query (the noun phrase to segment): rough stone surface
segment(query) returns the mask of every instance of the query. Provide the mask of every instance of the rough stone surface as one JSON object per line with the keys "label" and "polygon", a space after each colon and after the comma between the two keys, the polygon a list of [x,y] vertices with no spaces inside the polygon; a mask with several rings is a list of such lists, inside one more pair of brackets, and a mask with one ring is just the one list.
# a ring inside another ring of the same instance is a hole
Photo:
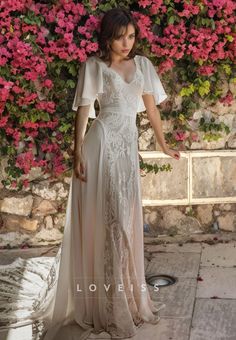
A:
{"label": "rough stone surface", "polygon": [[24,243],[26,243],[31,246],[38,246],[57,245],[61,243],[63,235],[58,229],[54,228],[50,230],[46,229],[47,228],[42,228],[34,235],[29,234],[31,233],[26,233],[22,234],[21,232],[15,231],[0,234],[0,247],[2,247],[8,245],[12,247],[19,247]]}
{"label": "rough stone surface", "polygon": [[236,267],[236,242],[234,241],[233,241],[228,244],[224,243],[219,243],[214,245],[214,246],[207,244],[203,244],[202,247],[201,266],[203,267],[207,266],[208,267]]}
{"label": "rough stone surface", "polygon": [[46,216],[44,220],[45,224],[45,228],[51,230],[49,229],[53,229],[53,220],[51,216]]}
{"label": "rough stone surface", "polygon": [[154,134],[153,130],[150,128],[141,133],[139,138],[138,139],[139,146],[139,150],[154,150],[153,140]]}
{"label": "rough stone surface", "polygon": [[145,158],[144,161],[149,164],[153,165],[156,164],[160,167],[164,165],[170,164],[171,168],[171,171],[160,171],[156,174],[151,172],[146,174],[146,176],[142,178],[142,200],[152,200],[185,199],[188,194],[188,188],[187,184],[188,178],[188,162],[187,158],[182,157],[178,162],[172,158]]}
{"label": "rough stone surface", "polygon": [[235,340],[236,330],[236,324],[235,320],[236,310],[236,300],[222,299],[196,299],[195,307],[193,317],[190,340],[201,340],[205,339],[224,340],[228,339],[231,340]]}
{"label": "rough stone surface", "polygon": [[57,206],[56,202],[52,202],[48,200],[41,200],[41,202],[39,204],[35,203],[32,209],[32,215],[38,216],[42,216],[52,214],[56,214],[57,212]]}
{"label": "rough stone surface", "polygon": [[35,219],[29,219],[25,217],[14,215],[4,215],[3,218],[3,227],[5,231],[17,231],[24,230],[28,232],[33,232],[37,230],[39,226],[39,221]]}
{"label": "rough stone surface", "polygon": [[[175,284],[165,287],[160,288],[158,292],[154,291],[154,287],[150,286],[150,292],[151,298],[155,301],[159,301],[167,306],[160,311],[160,316],[163,318],[190,318],[193,311],[194,295],[196,288],[197,282],[196,284],[196,279],[192,278],[176,278],[179,280]],[[175,308],[173,308],[173,301],[175,301]],[[161,273],[168,275],[165,271]]]}
{"label": "rough stone surface", "polygon": [[[232,204],[227,203],[225,204],[221,204],[219,205],[219,209],[227,211],[229,211],[233,209],[234,209],[234,205]],[[236,206],[235,207],[236,209]]]}
{"label": "rough stone surface", "polygon": [[6,213],[20,215],[24,216],[28,216],[30,214],[33,202],[33,198],[32,195],[27,195],[29,196],[21,197],[6,197],[3,199],[0,207],[1,211]]}
{"label": "rough stone surface", "polygon": [[54,225],[55,228],[59,229],[63,228],[64,230],[65,222],[65,214],[63,213],[58,213],[57,215],[53,217]]}
{"label": "rough stone surface", "polygon": [[146,271],[147,271],[147,275],[156,273],[161,274],[165,273],[167,275],[172,275],[177,277],[192,278],[196,278],[198,271],[198,265],[200,257],[200,254],[196,253],[189,253],[187,258],[185,253],[168,253],[170,254],[162,253],[153,253],[151,260],[148,265]]}
{"label": "rough stone surface", "polygon": [[[142,340],[147,339],[145,340],[153,339],[158,340],[156,339],[165,340],[173,339],[189,340],[189,330],[191,322],[190,318],[175,319],[171,318],[162,318],[157,325],[152,325],[144,323],[138,332],[138,333],[135,337],[124,339],[127,340]],[[92,340],[92,337],[87,338]],[[95,339],[99,339],[98,337]]]}
{"label": "rough stone surface", "polygon": [[228,212],[227,214],[223,216],[223,215],[218,217],[217,220],[219,225],[219,229],[227,231],[236,231],[236,214],[233,212]]}
{"label": "rough stone surface", "polygon": [[212,205],[200,205],[197,207],[197,211],[198,217],[199,219],[202,224],[208,224],[212,223],[212,217],[213,219],[212,213],[212,209],[213,209]]}
{"label": "rough stone surface", "polygon": [[34,184],[32,187],[32,193],[33,193],[47,200],[54,200],[52,201],[64,199],[68,196],[68,190],[65,190],[63,183],[58,183],[54,184],[50,183],[47,181],[43,181],[38,184]]}
{"label": "rough stone surface", "polygon": [[[198,281],[197,292],[197,298],[211,298],[216,297],[221,298],[236,299],[236,291],[235,287],[236,277],[236,273],[235,268],[213,267],[212,268],[206,267],[201,267],[199,275],[202,281]],[[210,283],[214,282],[214,284]]]}
{"label": "rough stone surface", "polygon": [[232,134],[228,140],[228,147],[232,149],[235,149],[236,147],[236,134],[233,134],[233,136]]}
{"label": "rough stone surface", "polygon": [[178,209],[174,208],[170,208],[170,209],[164,212],[163,218],[160,222],[160,226],[164,229],[176,228],[177,233],[182,234],[190,233],[201,232],[201,226],[199,222],[195,217],[187,216],[180,212]]}
{"label": "rough stone surface", "polygon": [[192,177],[193,187],[192,192],[193,198],[224,197],[236,197],[236,158],[228,156],[221,157],[216,155],[216,156],[207,157],[209,156],[193,158],[193,179]]}

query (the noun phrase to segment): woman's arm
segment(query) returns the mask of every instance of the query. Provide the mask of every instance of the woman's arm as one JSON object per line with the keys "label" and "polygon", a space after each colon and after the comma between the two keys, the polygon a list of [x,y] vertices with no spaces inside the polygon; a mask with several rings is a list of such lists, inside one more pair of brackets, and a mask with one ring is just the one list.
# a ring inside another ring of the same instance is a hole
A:
{"label": "woman's arm", "polygon": [[88,120],[90,104],[85,106],[79,106],[76,113],[75,122],[75,127],[74,148],[74,173],[77,178],[84,182],[87,182],[87,176],[86,167],[82,151],[82,147],[86,130]]}
{"label": "woman's arm", "polygon": [[174,158],[178,159],[180,158],[180,154],[177,150],[173,150],[168,147],[165,141],[165,140],[162,127],[162,121],[161,119],[159,110],[157,109],[153,95],[149,94],[145,94],[142,96],[143,100],[149,120],[152,126],[157,140],[164,153],[169,155]]}
{"label": "woman's arm", "polygon": [[87,106],[82,106],[78,107],[78,109],[76,113],[75,122],[75,126],[74,145],[74,153],[76,154],[80,154],[86,130],[88,120],[89,112],[90,105],[85,105]]}

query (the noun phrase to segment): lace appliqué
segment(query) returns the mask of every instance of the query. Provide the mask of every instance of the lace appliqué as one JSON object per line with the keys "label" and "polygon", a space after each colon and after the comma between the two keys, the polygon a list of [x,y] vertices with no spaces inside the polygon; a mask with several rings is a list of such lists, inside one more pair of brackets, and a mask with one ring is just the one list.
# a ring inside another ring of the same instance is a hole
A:
{"label": "lace appliqu\u00e9", "polygon": [[[133,247],[133,233],[134,229],[133,220],[132,202],[134,202],[137,188],[138,146],[137,141],[138,133],[134,118],[129,116],[122,117],[118,114],[109,113],[107,114],[102,114],[99,119],[102,123],[104,128],[106,151],[105,149],[104,172],[105,191],[104,218],[106,233],[104,262],[105,284],[111,286],[107,294],[107,302],[106,309],[108,318],[107,321],[107,329],[112,336],[121,337],[132,336],[135,332],[134,325],[141,325],[143,322],[139,314],[136,302],[134,296],[139,296],[138,292],[137,281],[132,251]],[[121,314],[127,307],[129,304],[130,318]]]}

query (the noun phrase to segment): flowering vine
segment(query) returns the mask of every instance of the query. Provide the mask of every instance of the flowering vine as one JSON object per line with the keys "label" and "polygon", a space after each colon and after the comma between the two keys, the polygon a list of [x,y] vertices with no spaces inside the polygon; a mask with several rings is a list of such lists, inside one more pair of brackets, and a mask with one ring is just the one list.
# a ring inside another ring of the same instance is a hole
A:
{"label": "flowering vine", "polygon": [[[89,55],[98,49],[96,33],[99,29],[100,20],[104,12],[119,4],[117,0],[111,1],[86,0],[82,2],[70,0],[39,2],[32,0],[1,0],[0,5],[0,141],[0,155],[8,158],[8,164],[5,170],[7,175],[2,184],[20,188],[29,186],[28,174],[33,167],[42,168],[45,174],[58,175],[65,171],[71,164],[74,113],[71,109],[72,100],[77,79],[77,74],[80,63],[85,61]],[[183,98],[181,112],[164,112],[176,121],[176,127],[169,139],[181,144],[188,139],[193,141],[197,139],[196,132],[187,129],[188,118],[191,121],[191,114],[198,106],[198,98],[214,102],[219,101],[224,105],[231,105],[235,96],[230,90],[223,95],[221,89],[221,77],[223,73],[228,82],[235,82],[235,58],[236,50],[235,13],[236,5],[234,1],[212,0],[126,0],[126,5],[137,20],[140,30],[139,45],[158,66],[158,70],[168,87],[167,93],[172,91]],[[176,89],[176,83],[170,77],[171,72],[175,72],[180,88]],[[218,129],[215,122],[210,129]],[[178,120],[181,114],[184,119]]]}

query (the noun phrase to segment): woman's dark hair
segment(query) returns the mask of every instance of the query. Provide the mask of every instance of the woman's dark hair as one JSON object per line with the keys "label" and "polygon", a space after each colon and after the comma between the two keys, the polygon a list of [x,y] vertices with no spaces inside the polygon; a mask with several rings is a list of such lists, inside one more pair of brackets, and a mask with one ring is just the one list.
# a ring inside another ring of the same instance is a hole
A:
{"label": "woman's dark hair", "polygon": [[130,12],[125,8],[118,7],[110,10],[105,13],[101,21],[100,31],[98,35],[98,41],[99,49],[96,55],[104,61],[109,61],[109,67],[111,63],[110,46],[111,42],[112,44],[113,39],[117,39],[120,35],[120,31],[122,27],[127,28],[128,24],[133,24],[135,31],[135,41],[131,51],[130,52],[127,57],[127,59],[131,59],[137,54],[142,54],[142,52],[136,48],[137,42],[137,38],[139,33],[139,29],[135,20],[132,16]]}

